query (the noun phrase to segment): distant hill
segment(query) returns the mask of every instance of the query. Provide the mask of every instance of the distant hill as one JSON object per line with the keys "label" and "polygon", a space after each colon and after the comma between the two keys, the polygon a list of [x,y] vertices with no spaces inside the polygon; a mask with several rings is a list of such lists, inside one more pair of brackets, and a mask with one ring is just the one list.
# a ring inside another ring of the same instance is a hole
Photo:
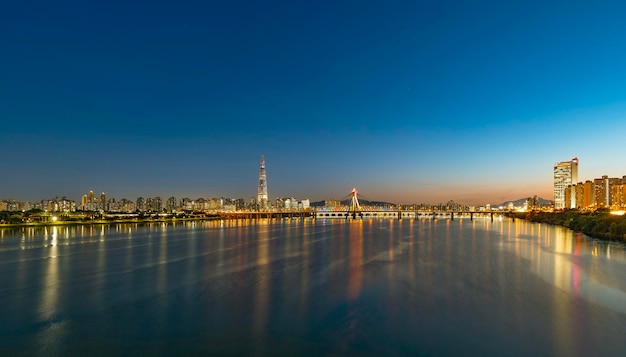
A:
{"label": "distant hill", "polygon": [[[514,201],[505,201],[505,202],[498,204],[493,204],[490,206],[495,207],[502,206],[506,206],[511,202],[513,202],[514,207],[515,206],[523,206],[528,198],[521,198]],[[540,206],[547,205],[550,201],[551,200],[547,200],[540,197],[538,197],[538,202]]]}
{"label": "distant hill", "polygon": [[[522,198],[512,201],[506,201],[499,204],[491,204],[491,207],[508,206],[509,202],[513,202],[513,205],[519,207],[524,205],[527,198]],[[359,199],[361,205],[378,206],[395,205],[392,203],[376,201],[370,201]],[[324,207],[326,201],[318,201],[314,202],[310,202],[310,206],[315,207]],[[547,205],[551,201],[538,197],[538,202],[540,206]],[[350,205],[350,199],[340,201],[342,205]]]}

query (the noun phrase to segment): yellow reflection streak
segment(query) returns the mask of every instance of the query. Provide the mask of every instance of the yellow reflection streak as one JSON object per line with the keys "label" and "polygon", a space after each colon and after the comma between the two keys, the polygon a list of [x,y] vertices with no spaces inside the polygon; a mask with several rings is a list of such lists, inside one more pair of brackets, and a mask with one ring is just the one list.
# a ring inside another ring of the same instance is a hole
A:
{"label": "yellow reflection streak", "polygon": [[265,347],[262,341],[265,341],[266,328],[268,313],[270,289],[270,281],[271,277],[270,264],[269,233],[269,220],[261,220],[259,223],[259,232],[257,238],[257,254],[256,269],[257,271],[255,285],[254,318],[255,354],[260,355],[264,354]]}
{"label": "yellow reflection streak", "polygon": [[310,261],[309,253],[310,255],[309,239],[308,232],[306,229],[307,225],[303,225],[302,244],[302,265],[300,293],[300,307],[299,314],[300,318],[305,318],[308,307],[308,297],[309,295],[308,288],[312,282],[309,281],[310,277],[309,269]]}
{"label": "yellow reflection streak", "polygon": [[[40,318],[47,320],[53,317],[56,313],[55,309],[58,301],[59,268],[58,249],[57,238],[58,234],[57,227],[53,225],[51,233],[51,241],[49,245],[49,249],[48,256],[43,258],[46,260],[44,277],[42,283],[42,294],[40,303],[38,307]],[[47,228],[45,231],[46,235],[48,234]]]}
{"label": "yellow reflection streak", "polygon": [[361,291],[362,285],[363,253],[363,222],[359,219],[358,221],[349,222],[349,261],[348,280],[347,297],[352,300],[358,297]]}
{"label": "yellow reflection streak", "polygon": [[[393,238],[393,220],[389,220],[389,227],[388,246],[388,254],[389,260],[391,263],[394,259],[394,255]],[[390,278],[392,278],[391,275]]]}

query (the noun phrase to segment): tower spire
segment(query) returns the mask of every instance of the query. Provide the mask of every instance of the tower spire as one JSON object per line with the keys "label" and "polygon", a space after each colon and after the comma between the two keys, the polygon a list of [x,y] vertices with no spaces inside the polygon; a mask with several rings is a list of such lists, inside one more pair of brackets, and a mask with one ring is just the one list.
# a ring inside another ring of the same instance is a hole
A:
{"label": "tower spire", "polygon": [[258,189],[257,201],[259,208],[267,208],[268,201],[267,182],[265,163],[264,155],[261,155],[260,166],[259,178]]}

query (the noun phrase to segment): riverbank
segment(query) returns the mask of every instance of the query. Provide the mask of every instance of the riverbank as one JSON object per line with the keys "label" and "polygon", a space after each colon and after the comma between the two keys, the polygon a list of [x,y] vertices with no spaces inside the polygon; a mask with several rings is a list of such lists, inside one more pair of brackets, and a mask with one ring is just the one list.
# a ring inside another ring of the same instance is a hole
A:
{"label": "riverbank", "polygon": [[218,216],[204,216],[200,217],[172,218],[143,218],[121,219],[88,220],[63,220],[40,222],[3,223],[0,223],[0,228],[31,227],[62,226],[98,225],[123,224],[139,224],[162,223],[191,222],[189,221],[203,221],[218,220],[222,218]]}
{"label": "riverbank", "polygon": [[580,232],[595,238],[626,243],[626,215],[621,216],[613,215],[606,211],[586,212],[582,212],[575,210],[567,210],[558,212],[515,212],[511,214],[516,218],[524,219],[533,222],[564,226],[576,232]]}

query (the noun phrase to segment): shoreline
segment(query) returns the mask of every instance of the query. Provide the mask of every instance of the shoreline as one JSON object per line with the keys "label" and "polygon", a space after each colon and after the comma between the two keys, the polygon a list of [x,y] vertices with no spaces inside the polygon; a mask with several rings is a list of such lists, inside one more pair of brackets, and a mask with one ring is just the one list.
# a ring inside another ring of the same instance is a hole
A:
{"label": "shoreline", "polygon": [[577,233],[582,233],[592,238],[604,241],[626,243],[626,216],[613,215],[606,211],[601,210],[593,212],[582,212],[575,210],[566,210],[557,212],[542,212],[538,211],[524,212],[515,212],[511,213],[511,217],[517,218],[536,223],[544,223],[567,228]]}
{"label": "shoreline", "polygon": [[126,219],[104,220],[76,221],[37,222],[19,223],[0,223],[0,228],[40,227],[61,226],[79,226],[96,225],[119,224],[133,224],[156,223],[188,222],[197,221],[205,221],[220,220],[224,218],[217,216],[211,216],[209,217],[177,218],[144,219]]}
{"label": "shoreline", "polygon": [[[605,211],[587,212],[581,212],[574,210],[567,210],[558,212],[543,212],[539,211],[523,212],[510,212],[505,215],[514,219],[522,219],[529,222],[550,224],[567,228],[577,233],[582,233],[592,238],[604,241],[626,243],[626,215],[622,216],[612,215]],[[0,223],[0,229],[9,228],[29,228],[63,226],[95,226],[117,224],[141,224],[191,222],[213,221],[229,219],[230,218],[217,215],[212,216],[157,218],[142,218],[86,220],[65,220],[41,222]]]}

